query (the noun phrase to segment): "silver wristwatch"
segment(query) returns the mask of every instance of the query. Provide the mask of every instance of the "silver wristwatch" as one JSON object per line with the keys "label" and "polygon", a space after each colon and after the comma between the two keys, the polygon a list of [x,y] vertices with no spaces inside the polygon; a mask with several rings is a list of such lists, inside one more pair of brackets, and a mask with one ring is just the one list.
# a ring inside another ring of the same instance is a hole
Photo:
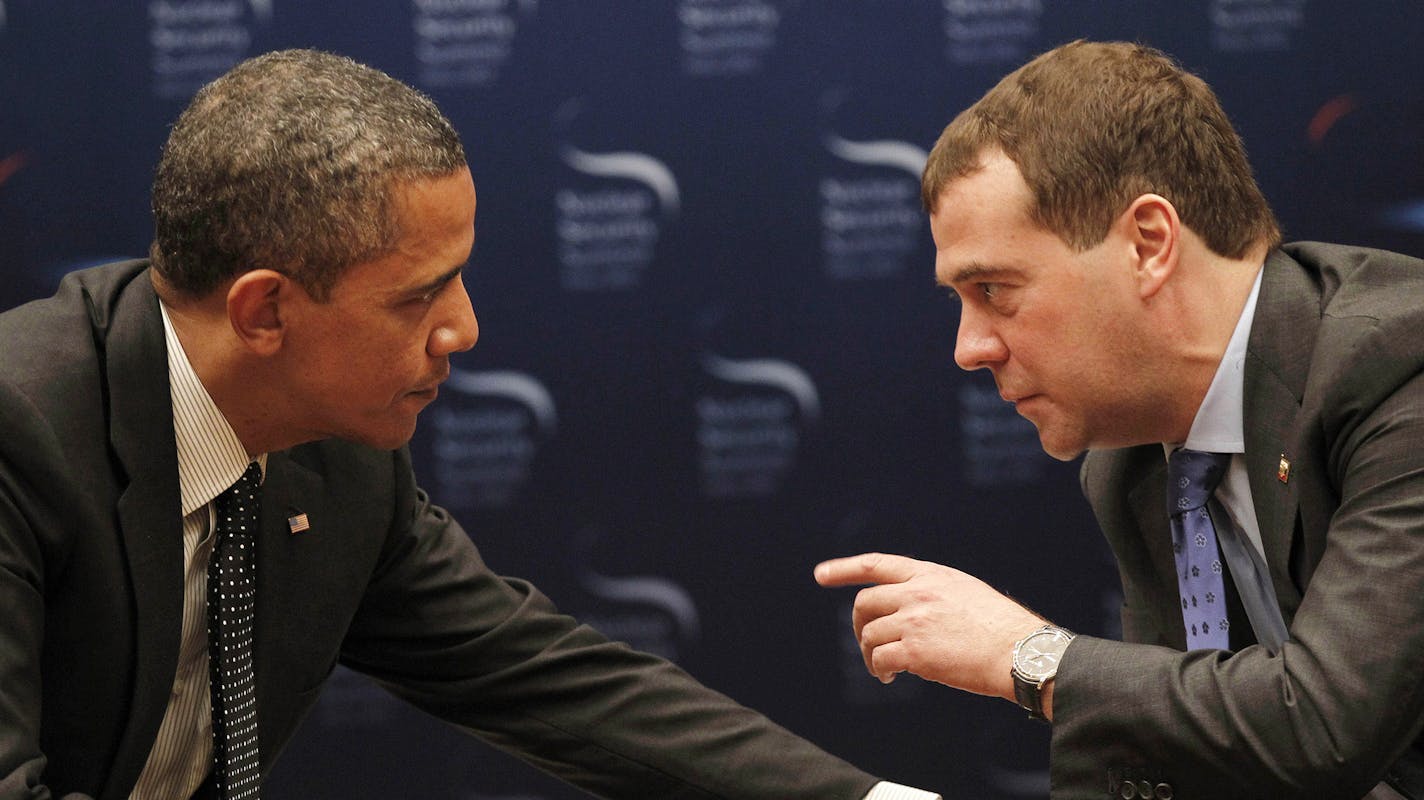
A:
{"label": "silver wristwatch", "polygon": [[1044,685],[1056,676],[1060,659],[1075,634],[1063,628],[1048,623],[1016,642],[1013,651],[1011,672],[1014,684],[1016,701],[1035,719],[1048,720],[1043,710],[1042,695]]}

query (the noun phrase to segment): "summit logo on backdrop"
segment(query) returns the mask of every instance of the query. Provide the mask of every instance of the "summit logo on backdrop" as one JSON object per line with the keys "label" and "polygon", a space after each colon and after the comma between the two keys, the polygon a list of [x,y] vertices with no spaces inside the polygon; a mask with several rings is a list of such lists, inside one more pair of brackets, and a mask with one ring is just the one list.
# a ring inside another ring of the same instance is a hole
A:
{"label": "summit logo on backdrop", "polygon": [[496,82],[513,49],[513,41],[521,24],[532,19],[537,8],[536,0],[412,0],[412,28],[415,35],[415,59],[419,66],[419,82],[428,87],[483,86]]}
{"label": "summit logo on backdrop", "polygon": [[591,152],[565,145],[560,157],[573,173],[554,198],[561,287],[571,292],[632,290],[640,286],[647,267],[652,263],[663,224],[676,218],[680,210],[680,194],[676,178],[666,164],[647,154],[629,151]]}
{"label": "summit logo on backdrop", "polygon": [[782,15],[776,4],[767,0],[680,0],[678,7],[679,37],[684,73],[693,76],[723,76],[752,74],[760,71],[776,44],[776,36]]}
{"label": "summit logo on backdrop", "polygon": [[433,458],[435,478],[445,502],[456,508],[497,508],[507,505],[528,481],[533,461],[543,443],[553,436],[558,425],[554,401],[544,385],[528,374],[510,371],[469,372],[453,370],[440,400],[426,414],[434,428]]}
{"label": "summit logo on backdrop", "polygon": [[256,27],[270,25],[274,15],[273,0],[154,0],[147,4],[153,93],[164,98],[185,98],[248,56]]}
{"label": "summit logo on backdrop", "polygon": [[1032,423],[1017,414],[1013,406],[1003,401],[995,386],[970,379],[958,390],[961,457],[969,484],[976,487],[1015,486],[1035,482],[1044,476],[1050,459],[1042,451],[1036,429]]}
{"label": "summit logo on backdrop", "polygon": [[786,361],[770,359],[733,360],[710,354],[703,359],[703,369],[716,383],[695,402],[701,485],[704,496],[714,498],[767,496],[776,492],[795,463],[804,429],[818,424],[821,410],[818,392],[810,377],[799,367]]}
{"label": "summit logo on backdrop", "polygon": [[944,26],[947,41],[946,54],[949,61],[955,64],[993,64],[1022,62],[1029,55],[1040,32],[1044,0],[942,0],[946,14]]}
{"label": "summit logo on backdrop", "polygon": [[855,280],[894,277],[905,271],[908,256],[918,250],[924,215],[920,207],[919,178],[927,158],[926,151],[906,142],[887,140],[856,142],[832,134],[825,137],[825,148],[837,159],[836,166],[819,183],[822,231],[821,237],[824,271],[832,280]]}
{"label": "summit logo on backdrop", "polygon": [[1216,50],[1226,52],[1265,52],[1286,50],[1292,48],[1295,37],[1304,29],[1306,0],[1212,0],[1207,10],[1210,27],[1210,41]]}
{"label": "summit logo on backdrop", "polygon": [[630,644],[634,648],[676,660],[686,647],[700,640],[700,617],[692,596],[685,588],[669,578],[655,575],[614,576],[605,574],[592,567],[594,551],[603,536],[597,529],[591,527],[580,534],[572,551],[575,557],[578,584],[588,593],[591,603],[575,612],[577,617],[612,639]]}

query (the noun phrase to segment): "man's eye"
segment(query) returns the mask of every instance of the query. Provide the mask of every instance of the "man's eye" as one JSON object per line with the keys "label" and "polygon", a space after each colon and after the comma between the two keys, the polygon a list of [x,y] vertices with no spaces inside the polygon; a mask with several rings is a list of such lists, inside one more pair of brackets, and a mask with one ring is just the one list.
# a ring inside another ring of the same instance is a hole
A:
{"label": "man's eye", "polygon": [[431,305],[444,289],[446,284],[442,284],[429,290],[428,292],[411,298],[411,302],[420,305]]}
{"label": "man's eye", "polygon": [[981,292],[986,299],[993,299],[999,290],[999,284],[986,282],[978,285]]}

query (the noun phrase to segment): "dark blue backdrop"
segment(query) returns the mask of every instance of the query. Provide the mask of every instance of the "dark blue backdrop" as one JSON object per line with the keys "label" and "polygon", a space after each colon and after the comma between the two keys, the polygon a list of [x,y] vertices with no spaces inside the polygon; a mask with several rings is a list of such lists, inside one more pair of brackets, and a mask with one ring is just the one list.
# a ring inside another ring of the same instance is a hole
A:
{"label": "dark blue backdrop", "polygon": [[[1114,570],[1077,490],[1074,468],[1041,455],[1032,428],[1001,403],[986,376],[961,374],[952,363],[955,309],[932,284],[932,245],[917,203],[917,170],[941,126],[1028,55],[1075,37],[1140,39],[1171,52],[1214,84],[1246,140],[1262,183],[1292,238],[1329,238],[1424,254],[1424,4],[1408,0],[1332,3],[1297,0],[667,0],[651,4],[604,0],[356,0],[326,4],[271,0],[153,0],[149,3],[0,0],[0,309],[47,292],[72,267],[147,250],[149,180],[168,126],[198,86],[248,54],[297,45],[334,50],[379,67],[430,92],[463,133],[479,192],[478,245],[468,283],[483,328],[480,345],[457,359],[455,378],[423,419],[414,445],[423,484],[460,518],[497,569],[534,578],[560,605],[617,637],[672,657],[702,679],[877,773],[961,797],[1043,796],[1048,733],[1010,706],[906,678],[884,688],[865,674],[847,629],[850,593],[818,590],[809,569],[818,559],[877,547],[948,562],[976,573],[1075,629],[1112,634],[1118,601]],[[570,798],[577,793],[393,701],[359,677],[339,671],[271,781],[270,797]]]}

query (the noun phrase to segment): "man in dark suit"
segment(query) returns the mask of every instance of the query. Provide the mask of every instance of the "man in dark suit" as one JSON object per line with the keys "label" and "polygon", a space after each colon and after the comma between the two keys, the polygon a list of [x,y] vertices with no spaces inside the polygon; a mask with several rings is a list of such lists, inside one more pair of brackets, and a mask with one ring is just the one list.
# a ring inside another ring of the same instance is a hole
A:
{"label": "man in dark suit", "polygon": [[1210,88],[1160,53],[1137,45],[1075,42],[1048,52],[1011,74],[947,127],[928,160],[922,188],[937,248],[936,277],[962,299],[955,360],[965,369],[990,369],[1005,400],[1036,425],[1045,452],[1065,460],[1087,450],[1081,484],[1118,560],[1123,587],[1124,643],[1071,634],[961,571],[897,556],[867,554],[820,564],[815,577],[825,585],[875,583],[855,600],[854,625],[869,670],[886,682],[901,671],[1016,702],[1053,725],[1050,776],[1054,798],[1424,798],[1424,357],[1424,262],[1394,253],[1321,244],[1284,245],[1239,142]]}
{"label": "man in dark suit", "polygon": [[476,195],[458,136],[427,97],[375,70],[326,54],[288,50],[247,61],[201,91],[174,126],[153,189],[157,233],[149,258],[70,274],[55,296],[0,315],[0,744],[0,798],[257,797],[265,775],[338,662],[367,674],[399,696],[589,791],[612,797],[929,797],[926,793],[880,782],[700,684],[668,662],[618,644],[562,615],[531,585],[487,569],[464,531],[416,487],[405,443],[449,370],[449,355],[473,347],[479,331],[460,276],[472,248]]}

